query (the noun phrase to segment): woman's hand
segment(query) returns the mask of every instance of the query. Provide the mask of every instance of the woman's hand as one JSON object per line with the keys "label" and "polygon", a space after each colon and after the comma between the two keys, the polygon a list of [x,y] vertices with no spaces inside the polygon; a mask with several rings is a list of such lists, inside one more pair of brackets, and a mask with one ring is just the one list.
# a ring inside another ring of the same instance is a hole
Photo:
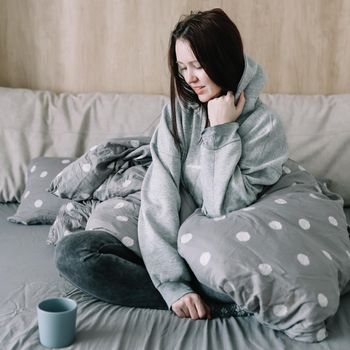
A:
{"label": "woman's hand", "polygon": [[191,318],[195,320],[198,319],[211,319],[211,312],[209,307],[202,299],[199,294],[195,293],[188,293],[179,299],[172,305],[172,309],[175,314],[179,317],[184,318]]}
{"label": "woman's hand", "polygon": [[208,115],[210,126],[213,126],[231,122],[234,122],[240,115],[242,113],[245,102],[244,92],[242,92],[239,98],[237,105],[235,105],[234,96],[230,90],[227,94],[217,98],[211,99],[213,100],[208,101]]}

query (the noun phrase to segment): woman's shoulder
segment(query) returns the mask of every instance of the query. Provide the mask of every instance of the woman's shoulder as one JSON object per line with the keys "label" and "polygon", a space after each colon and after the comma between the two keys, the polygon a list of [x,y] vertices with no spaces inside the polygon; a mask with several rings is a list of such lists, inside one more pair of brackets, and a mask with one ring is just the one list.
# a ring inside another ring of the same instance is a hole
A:
{"label": "woman's shoulder", "polygon": [[[201,114],[201,106],[197,104],[191,103],[186,103],[182,101],[177,97],[175,98],[174,104],[176,117],[176,121],[178,125],[184,125],[192,119],[190,118]],[[172,115],[173,115],[171,103],[169,100],[163,108],[163,113],[162,111],[161,119],[168,125],[172,125]]]}
{"label": "woman's shoulder", "polygon": [[262,129],[267,130],[283,130],[283,126],[280,118],[277,112],[271,108],[259,99],[256,101],[256,106],[253,112],[248,115],[242,116],[241,120],[237,120],[240,125],[241,136],[245,135],[246,133],[257,132]]}

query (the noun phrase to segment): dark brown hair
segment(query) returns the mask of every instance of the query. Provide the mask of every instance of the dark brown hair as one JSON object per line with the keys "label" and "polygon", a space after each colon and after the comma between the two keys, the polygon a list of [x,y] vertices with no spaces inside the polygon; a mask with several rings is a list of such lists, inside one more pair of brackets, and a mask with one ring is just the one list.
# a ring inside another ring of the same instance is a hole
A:
{"label": "dark brown hair", "polygon": [[171,34],[169,45],[168,62],[171,76],[170,81],[170,92],[172,123],[172,134],[177,148],[181,150],[180,140],[178,134],[176,119],[175,100],[177,95],[181,101],[185,106],[189,103],[193,103],[202,104],[199,100],[196,94],[186,82],[180,73],[178,68],[175,49],[176,42],[179,38],[188,41],[192,50],[198,61],[212,81],[222,89],[222,94],[232,90],[235,93],[244,70],[244,57],[242,40],[239,32],[236,26],[222,9],[216,8],[212,10],[193,12],[189,15],[181,17]]}

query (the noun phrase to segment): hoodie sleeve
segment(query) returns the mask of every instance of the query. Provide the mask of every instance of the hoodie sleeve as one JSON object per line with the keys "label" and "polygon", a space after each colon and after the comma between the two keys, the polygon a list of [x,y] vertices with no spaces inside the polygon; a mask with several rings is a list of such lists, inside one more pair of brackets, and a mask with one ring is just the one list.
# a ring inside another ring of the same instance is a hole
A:
{"label": "hoodie sleeve", "polygon": [[276,183],[282,174],[282,166],[286,161],[288,157],[287,143],[282,123],[274,113],[261,105],[240,126],[238,122],[227,123],[204,129],[202,133],[200,154],[201,168],[200,178],[203,192],[203,205],[202,210],[204,214],[210,217],[216,217],[248,206],[256,200],[263,187]]}
{"label": "hoodie sleeve", "polygon": [[138,227],[138,234],[141,253],[152,282],[159,291],[170,309],[172,304],[184,295],[194,290],[190,287],[191,275],[185,262],[177,252],[177,237],[180,224],[179,213],[181,203],[180,192],[181,156],[174,143],[170,130],[171,121],[169,104],[163,110],[162,116],[157,129],[152,138],[150,146],[152,157],[152,163],[147,172],[143,182],[141,193],[141,204]]}

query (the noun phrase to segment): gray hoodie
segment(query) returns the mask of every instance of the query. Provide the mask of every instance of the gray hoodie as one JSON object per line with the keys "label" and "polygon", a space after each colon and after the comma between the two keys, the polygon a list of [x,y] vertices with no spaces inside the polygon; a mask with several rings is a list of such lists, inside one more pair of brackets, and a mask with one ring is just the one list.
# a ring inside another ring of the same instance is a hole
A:
{"label": "gray hoodie", "polygon": [[237,121],[206,128],[207,116],[204,107],[192,105],[186,108],[178,101],[176,106],[177,124],[182,147],[181,153],[176,149],[171,132],[171,109],[169,104],[165,106],[158,126],[151,140],[152,163],[147,172],[143,182],[141,193],[141,205],[138,228],[139,244],[146,267],[153,282],[170,308],[173,303],[184,295],[194,291],[191,287],[191,275],[185,262],[177,251],[177,239],[180,223],[179,213],[181,204],[180,183],[192,196],[197,206],[207,217],[216,217],[247,206],[254,202],[264,187],[276,183],[282,174],[282,166],[288,158],[287,142],[281,121],[276,114],[260,101],[258,96],[264,86],[265,78],[261,67],[250,58],[245,56],[245,69],[237,90],[236,100],[244,90],[246,102],[243,111]]}

